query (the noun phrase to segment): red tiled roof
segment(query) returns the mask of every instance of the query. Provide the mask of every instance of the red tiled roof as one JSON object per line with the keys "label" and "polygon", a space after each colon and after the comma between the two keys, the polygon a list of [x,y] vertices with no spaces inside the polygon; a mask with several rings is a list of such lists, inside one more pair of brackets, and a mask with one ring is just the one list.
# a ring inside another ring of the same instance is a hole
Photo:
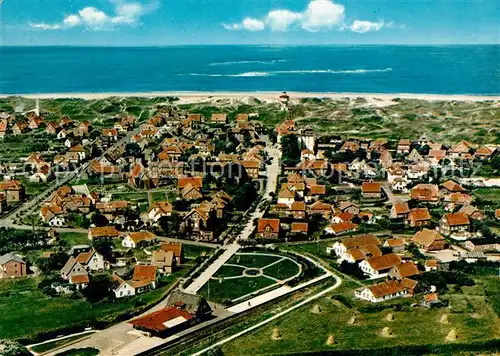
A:
{"label": "red tiled roof", "polygon": [[445,218],[450,226],[454,226],[467,225],[470,223],[468,218],[465,214],[461,213],[452,213],[448,214],[445,214]]}
{"label": "red tiled roof", "polygon": [[280,224],[280,220],[278,219],[268,219],[262,218],[258,220],[258,223],[257,232],[261,233],[265,231],[266,227],[270,227],[272,232],[278,233],[279,232]]}
{"label": "red tiled roof", "polygon": [[200,189],[202,186],[202,177],[180,177],[182,178],[178,178],[178,187],[180,188],[184,188],[189,185],[193,186],[192,187]]}
{"label": "red tiled roof", "polygon": [[362,185],[362,191],[365,193],[380,193],[381,191],[381,184],[377,182],[363,182]]}
{"label": "red tiled roof", "polygon": [[307,233],[308,231],[308,223],[304,222],[295,222],[291,224],[291,232],[294,233],[298,232]]}
{"label": "red tiled roof", "polygon": [[189,321],[195,317],[186,311],[173,306],[171,307],[167,307],[163,309],[146,315],[133,320],[128,322],[131,324],[138,327],[159,332],[163,331],[169,328],[167,325],[169,321],[179,318],[179,320],[185,319],[185,321]]}

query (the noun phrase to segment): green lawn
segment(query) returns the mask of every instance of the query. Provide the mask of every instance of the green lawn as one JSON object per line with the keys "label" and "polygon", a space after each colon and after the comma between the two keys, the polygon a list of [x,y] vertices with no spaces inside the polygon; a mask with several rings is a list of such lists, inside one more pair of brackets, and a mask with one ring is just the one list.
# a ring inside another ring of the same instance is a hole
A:
{"label": "green lawn", "polygon": [[125,298],[115,302],[104,301],[92,305],[83,299],[73,299],[69,296],[51,297],[47,296],[37,289],[37,283],[35,278],[31,278],[15,280],[0,281],[0,311],[0,339],[33,338],[36,334],[76,326],[85,327],[96,321],[102,321],[111,322],[121,315],[135,311],[138,307],[154,303],[160,299],[171,283],[186,272],[187,267],[162,280],[165,284],[153,291],[129,298]]}
{"label": "green lawn", "polygon": [[240,276],[242,275],[244,270],[245,270],[245,267],[241,267],[224,265],[214,274],[214,277],[223,277]]}
{"label": "green lawn", "polygon": [[193,245],[187,244],[183,244],[183,246],[184,256],[190,258],[194,258],[199,256],[204,253],[208,254],[209,253],[213,250],[212,248],[203,246]]}
{"label": "green lawn", "polygon": [[474,190],[474,194],[479,197],[485,200],[497,203],[500,202],[500,188],[479,188]]}
{"label": "green lawn", "polygon": [[280,256],[262,255],[255,255],[237,254],[231,258],[228,262],[230,264],[236,264],[248,267],[249,268],[261,268],[266,266],[280,259]]}
{"label": "green lawn", "polygon": [[60,233],[59,237],[60,239],[65,241],[71,246],[85,244],[89,244],[90,242],[88,239],[88,234],[84,233],[72,232],[62,232],[64,233]]}
{"label": "green lawn", "polygon": [[264,269],[263,272],[265,275],[273,277],[280,280],[284,280],[293,276],[299,273],[299,266],[294,262],[288,259],[283,259],[283,260],[269,267]]}
{"label": "green lawn", "polygon": [[25,187],[27,196],[28,195],[35,195],[44,190],[51,184],[50,182],[46,183],[38,183],[30,182],[29,179],[23,178],[20,180]]}
{"label": "green lawn", "polygon": [[220,283],[219,280],[212,279],[200,289],[199,294],[204,296],[208,300],[220,303],[228,300],[232,300],[276,283],[275,281],[265,277],[248,278],[244,277],[242,278],[222,280]]}

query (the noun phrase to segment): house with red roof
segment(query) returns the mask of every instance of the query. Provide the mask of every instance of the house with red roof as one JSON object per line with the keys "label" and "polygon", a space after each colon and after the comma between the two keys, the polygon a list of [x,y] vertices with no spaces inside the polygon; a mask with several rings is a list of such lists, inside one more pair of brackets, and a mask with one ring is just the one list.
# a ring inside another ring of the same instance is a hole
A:
{"label": "house with red roof", "polygon": [[280,229],[280,219],[272,219],[260,218],[258,221],[257,228],[256,237],[261,238],[277,238],[279,237]]}

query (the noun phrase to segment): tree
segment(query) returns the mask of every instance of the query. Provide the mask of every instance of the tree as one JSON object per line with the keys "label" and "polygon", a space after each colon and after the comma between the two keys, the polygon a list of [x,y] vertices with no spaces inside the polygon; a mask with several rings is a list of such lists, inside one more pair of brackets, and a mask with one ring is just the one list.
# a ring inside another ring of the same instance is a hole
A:
{"label": "tree", "polygon": [[92,244],[93,248],[107,260],[112,260],[112,255],[113,247],[112,243],[109,239],[105,238],[95,238],[97,239],[93,239]]}
{"label": "tree", "polygon": [[8,340],[5,340],[0,343],[1,356],[30,356],[31,354],[24,346],[17,342]]}
{"label": "tree", "polygon": [[141,155],[142,151],[142,150],[138,144],[134,142],[130,143],[128,143],[125,147],[125,155],[129,157],[131,156],[133,157],[137,157]]}
{"label": "tree", "polygon": [[257,192],[255,187],[252,183],[248,182],[239,187],[236,191],[233,196],[233,205],[236,210],[242,211],[247,210],[250,206],[255,200],[257,196]]}
{"label": "tree", "polygon": [[69,257],[64,251],[58,251],[52,255],[48,258],[38,258],[36,262],[37,267],[41,270],[43,274],[47,275],[54,271],[58,271],[64,266],[67,261]]}
{"label": "tree", "polygon": [[166,233],[176,233],[178,232],[180,228],[181,220],[178,214],[173,212],[171,216],[164,216],[159,219],[159,225],[162,231]]}
{"label": "tree", "polygon": [[109,223],[108,219],[105,216],[98,212],[94,213],[91,219],[92,223],[96,226],[99,227],[103,227],[108,225]]}
{"label": "tree", "polygon": [[112,296],[111,289],[112,291],[112,285],[110,277],[107,275],[95,275],[89,282],[88,286],[84,289],[83,289],[82,293],[87,300],[87,301],[91,303],[95,303],[100,301],[107,297]]}
{"label": "tree", "polygon": [[339,270],[343,273],[353,276],[359,279],[365,279],[366,277],[361,269],[358,264],[354,263],[350,263],[344,260],[339,266]]}
{"label": "tree", "polygon": [[497,154],[493,159],[492,158],[490,164],[493,169],[500,170],[500,155]]}
{"label": "tree", "polygon": [[300,160],[300,149],[298,139],[296,135],[286,135],[281,138],[282,152],[283,162],[287,165],[293,165],[297,164]]}

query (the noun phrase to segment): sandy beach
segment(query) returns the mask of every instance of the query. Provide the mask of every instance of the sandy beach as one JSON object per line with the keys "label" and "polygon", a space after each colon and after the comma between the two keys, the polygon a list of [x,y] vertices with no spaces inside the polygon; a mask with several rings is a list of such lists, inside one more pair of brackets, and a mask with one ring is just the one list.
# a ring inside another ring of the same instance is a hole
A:
{"label": "sandy beach", "polygon": [[[0,98],[4,98],[10,96],[19,96],[36,99],[76,98],[88,100],[103,99],[110,97],[154,97],[171,96],[178,97],[181,101],[192,102],[209,99],[239,99],[247,97],[254,97],[262,101],[271,101],[277,99],[281,92],[126,92],[118,93],[65,93],[31,94],[0,94]],[[461,95],[433,94],[396,94],[390,93],[386,94],[376,93],[322,93],[300,92],[287,92],[291,99],[310,98],[328,98],[335,99],[348,98],[352,99],[359,98],[363,98],[373,102],[385,102],[397,98],[426,100],[431,101],[500,101],[500,96]]]}

